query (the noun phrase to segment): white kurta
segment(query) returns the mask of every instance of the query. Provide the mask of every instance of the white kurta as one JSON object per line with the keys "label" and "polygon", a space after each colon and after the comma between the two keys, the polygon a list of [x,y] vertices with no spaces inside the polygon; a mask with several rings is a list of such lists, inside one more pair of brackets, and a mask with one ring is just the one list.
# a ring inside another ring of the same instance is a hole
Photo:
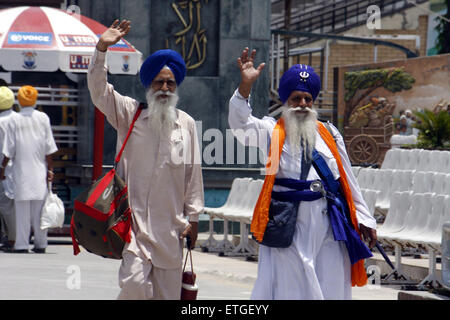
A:
{"label": "white kurta", "polygon": [[5,141],[3,147],[3,154],[12,160],[13,166],[14,193],[16,220],[16,236],[14,248],[18,250],[28,249],[28,245],[31,225],[34,230],[34,244],[37,249],[44,249],[47,245],[47,230],[40,230],[40,219],[42,206],[47,193],[47,167],[46,156],[55,153],[57,149],[51,129],[50,120],[48,116],[44,113],[36,110],[32,107],[25,107],[20,112],[10,123],[5,134]]}
{"label": "white kurta", "polygon": [[46,114],[37,110],[32,107],[27,107],[20,110],[19,116],[14,118],[6,133],[5,142],[3,146],[3,154],[12,160],[13,164],[14,192],[14,199],[17,201],[40,200],[44,200],[47,194],[47,169],[46,156],[55,153],[57,149],[51,129],[50,120]]}
{"label": "white kurta", "polygon": [[[18,113],[12,110],[8,110],[0,113],[0,150],[2,150],[4,145],[6,136],[6,132],[8,128],[15,120],[14,119],[18,117]],[[5,169],[5,180],[2,181],[3,189],[6,196],[11,199],[14,199],[14,191],[12,165],[12,161],[9,161]],[[0,154],[0,161],[3,161],[3,154]]]}
{"label": "white kurta", "polygon": [[[0,185],[0,215],[3,215],[3,218],[6,225],[8,239],[11,241],[15,241],[15,232],[14,195],[14,189],[12,173],[12,161],[9,161],[5,169],[5,180],[2,181]],[[10,110],[4,111],[0,113],[0,150],[2,150],[4,142],[5,137],[5,133],[13,118],[17,117],[19,115],[11,109]],[[0,162],[4,161],[3,160],[3,154],[0,154]],[[2,226],[3,229],[6,226]]]}
{"label": "white kurta", "polygon": [[[351,299],[351,267],[350,262],[345,244],[334,240],[328,215],[324,213],[328,205],[324,198],[314,201],[300,203],[295,233],[292,245],[287,248],[273,248],[261,245],[259,250],[258,275],[252,294],[252,299]],[[273,118],[267,117],[259,119],[251,115],[252,111],[248,101],[240,96],[237,89],[229,102],[229,124],[231,129],[254,130],[258,133],[258,140],[241,139],[241,143],[252,146],[267,148],[270,144],[270,137],[277,121]],[[332,126],[333,133],[336,138],[338,148],[355,203],[358,222],[371,228],[376,228],[376,221],[371,215],[364,201],[359,187],[353,174],[342,137],[336,128]],[[288,139],[286,139],[280,159],[280,164],[277,178],[299,179],[301,168],[301,156],[293,156]],[[335,178],[339,178],[339,172],[335,158],[317,131],[315,148],[323,156]],[[311,180],[321,179],[312,166],[306,179]],[[274,191],[286,190],[278,186],[274,186]],[[267,149],[261,151],[267,154]],[[257,140],[257,145],[252,144]]]}
{"label": "white kurta", "polygon": [[[119,163],[119,173],[124,179],[128,187],[130,204],[133,216],[132,222],[131,243],[124,248],[142,259],[151,260],[153,267],[164,269],[181,269],[182,259],[182,243],[180,235],[191,221],[197,221],[204,207],[203,185],[199,146],[194,119],[181,110],[177,110],[176,128],[169,137],[160,137],[160,133],[148,126],[148,109],[141,112]],[[117,131],[118,140],[117,149],[121,147],[139,103],[135,99],[119,94],[107,80],[107,70],[105,66],[106,54],[96,50],[88,74],[88,85],[93,103],[105,114],[108,121]]]}

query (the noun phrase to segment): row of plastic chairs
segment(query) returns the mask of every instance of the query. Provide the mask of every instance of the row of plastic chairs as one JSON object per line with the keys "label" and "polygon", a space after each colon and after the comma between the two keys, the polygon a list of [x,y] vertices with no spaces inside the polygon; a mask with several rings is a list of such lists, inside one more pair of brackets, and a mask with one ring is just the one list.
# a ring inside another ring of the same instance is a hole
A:
{"label": "row of plastic chairs", "polygon": [[407,149],[391,148],[386,154],[381,167],[383,169],[392,169],[415,170],[450,173],[450,151],[415,149]]}
{"label": "row of plastic chairs", "polygon": [[[210,216],[209,227],[209,236],[203,245],[203,249],[214,252],[221,252],[227,255],[256,255],[255,249],[249,244],[248,237],[247,225],[251,223],[252,215],[264,181],[259,179],[255,180],[251,178],[234,178],[227,200],[224,205],[217,208],[205,207],[205,213]],[[228,221],[240,222],[240,243],[235,247],[228,238]],[[220,241],[215,240],[213,234],[213,222],[214,218],[223,219],[224,223],[224,238]]]}
{"label": "row of plastic chairs", "polygon": [[395,247],[396,265],[396,271],[405,278],[407,278],[401,271],[401,254],[402,248],[408,247],[415,248],[422,246],[426,247],[429,254],[429,275],[418,285],[423,285],[429,283],[433,285],[439,285],[439,280],[436,274],[436,253],[441,252],[442,230],[444,223],[450,220],[450,195],[437,194],[433,193],[415,193],[412,191],[405,191],[401,192],[394,192],[391,199],[391,205],[383,225],[378,228],[377,232],[377,236],[380,241]]}
{"label": "row of plastic chairs", "polygon": [[393,192],[400,191],[413,191],[413,193],[433,192],[437,194],[450,194],[450,173],[446,174],[447,173],[424,171],[394,169],[384,169],[362,168],[357,172],[357,180],[361,189],[368,189],[381,191],[377,196],[375,207],[380,213],[385,215],[389,209],[391,196]]}

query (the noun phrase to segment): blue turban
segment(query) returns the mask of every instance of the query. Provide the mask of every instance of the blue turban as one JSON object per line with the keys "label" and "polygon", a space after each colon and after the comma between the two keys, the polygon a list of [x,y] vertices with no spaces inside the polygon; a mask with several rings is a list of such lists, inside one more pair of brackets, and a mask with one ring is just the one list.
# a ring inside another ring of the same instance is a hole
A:
{"label": "blue turban", "polygon": [[184,78],[186,74],[186,68],[185,63],[181,55],[177,52],[173,50],[167,49],[157,51],[148,57],[144,62],[141,67],[140,72],[140,77],[141,81],[145,88],[149,87],[153,80],[159,73],[166,64],[169,67],[174,75],[177,85],[180,85]]}
{"label": "blue turban", "polygon": [[316,74],[311,66],[299,64],[296,64],[283,74],[283,76],[281,77],[278,91],[280,99],[284,104],[287,101],[290,95],[294,91],[300,91],[307,92],[311,94],[314,100],[316,99],[320,91],[321,87],[320,77]]}

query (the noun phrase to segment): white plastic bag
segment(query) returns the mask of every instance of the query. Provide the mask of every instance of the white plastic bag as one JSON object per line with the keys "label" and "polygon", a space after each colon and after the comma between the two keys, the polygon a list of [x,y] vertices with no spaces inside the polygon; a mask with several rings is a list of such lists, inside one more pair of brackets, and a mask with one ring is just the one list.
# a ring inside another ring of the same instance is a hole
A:
{"label": "white plastic bag", "polygon": [[64,205],[61,199],[57,195],[52,192],[51,184],[50,182],[48,193],[44,205],[42,209],[41,218],[41,223],[40,228],[43,230],[49,228],[62,227],[64,222],[65,214],[65,210]]}

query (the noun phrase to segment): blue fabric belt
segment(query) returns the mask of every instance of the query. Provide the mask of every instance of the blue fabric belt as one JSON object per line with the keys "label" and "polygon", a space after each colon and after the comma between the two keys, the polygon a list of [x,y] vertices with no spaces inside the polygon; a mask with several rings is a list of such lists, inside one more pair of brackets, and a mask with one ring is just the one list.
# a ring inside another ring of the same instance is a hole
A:
{"label": "blue fabric belt", "polygon": [[301,180],[285,178],[275,178],[275,185],[286,187],[291,189],[295,189],[295,191],[272,191],[272,198],[279,201],[314,201],[319,199],[324,196],[319,192],[314,192],[310,190],[311,183],[316,180]]}

